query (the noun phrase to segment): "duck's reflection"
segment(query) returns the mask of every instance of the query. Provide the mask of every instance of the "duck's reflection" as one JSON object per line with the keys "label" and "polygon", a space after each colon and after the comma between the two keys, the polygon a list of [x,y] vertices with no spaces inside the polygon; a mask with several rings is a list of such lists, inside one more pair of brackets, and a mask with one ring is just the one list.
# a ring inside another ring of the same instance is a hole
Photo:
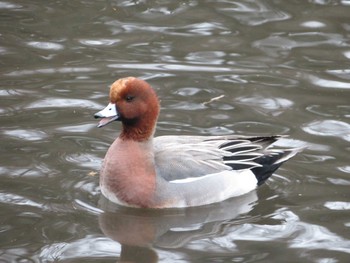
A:
{"label": "duck's reflection", "polygon": [[153,210],[125,208],[115,205],[105,199],[101,199],[100,206],[105,212],[99,215],[99,220],[100,228],[106,236],[120,243],[122,248],[119,262],[157,262],[158,257],[153,247],[164,248],[168,249],[182,247],[187,243],[194,240],[201,239],[217,235],[222,229],[220,226],[224,223],[252,210],[257,200],[256,192],[253,191],[245,195],[238,197],[216,204],[200,207],[181,209]]}

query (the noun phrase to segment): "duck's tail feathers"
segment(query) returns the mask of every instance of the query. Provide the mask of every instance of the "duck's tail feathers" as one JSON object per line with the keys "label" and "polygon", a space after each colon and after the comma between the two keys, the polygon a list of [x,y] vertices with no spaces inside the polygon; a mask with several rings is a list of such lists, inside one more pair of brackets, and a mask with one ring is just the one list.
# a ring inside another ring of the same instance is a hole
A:
{"label": "duck's tail feathers", "polygon": [[257,184],[260,185],[264,183],[282,164],[303,150],[305,148],[294,148],[292,149],[270,149],[266,151],[264,155],[254,160],[254,161],[260,165],[259,167],[254,167],[252,170],[258,182]]}

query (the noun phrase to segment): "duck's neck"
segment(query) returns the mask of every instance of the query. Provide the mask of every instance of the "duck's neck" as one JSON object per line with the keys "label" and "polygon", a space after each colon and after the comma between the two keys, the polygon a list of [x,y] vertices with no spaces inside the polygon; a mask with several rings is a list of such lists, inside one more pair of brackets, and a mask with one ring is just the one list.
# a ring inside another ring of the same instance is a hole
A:
{"label": "duck's neck", "polygon": [[130,140],[137,141],[141,142],[149,140],[153,137],[155,130],[156,120],[152,121],[154,122],[137,121],[136,123],[123,123],[123,126],[122,131],[119,137],[123,140]]}

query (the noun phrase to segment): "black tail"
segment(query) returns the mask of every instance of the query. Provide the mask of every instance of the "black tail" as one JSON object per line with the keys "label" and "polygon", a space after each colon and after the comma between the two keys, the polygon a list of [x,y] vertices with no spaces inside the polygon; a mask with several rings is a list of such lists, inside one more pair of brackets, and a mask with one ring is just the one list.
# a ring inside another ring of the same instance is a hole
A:
{"label": "black tail", "polygon": [[282,164],[297,154],[297,153],[302,150],[298,148],[296,149],[288,149],[268,150],[265,155],[261,156],[254,160],[257,163],[261,165],[261,166],[253,168],[252,171],[256,177],[258,181],[258,185],[260,185],[264,183]]}
{"label": "black tail", "polygon": [[224,164],[229,166],[234,170],[251,169],[258,181],[258,185],[262,184],[286,161],[291,158],[304,148],[280,149],[270,149],[270,146],[279,139],[285,136],[278,136],[262,137],[227,137],[228,141],[221,145],[220,149],[230,152],[231,154],[223,157]]}

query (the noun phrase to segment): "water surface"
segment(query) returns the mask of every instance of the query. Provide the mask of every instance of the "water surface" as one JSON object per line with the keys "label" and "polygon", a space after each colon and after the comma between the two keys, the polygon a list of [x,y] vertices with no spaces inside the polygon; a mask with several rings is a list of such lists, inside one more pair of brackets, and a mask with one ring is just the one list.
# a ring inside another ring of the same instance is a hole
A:
{"label": "water surface", "polygon": [[[0,111],[1,115],[0,208],[0,256],[1,262],[160,262],[316,262],[321,263],[348,262],[350,251],[350,167],[349,163],[350,141],[350,1],[311,1],[113,1],[0,1]],[[161,98],[161,112],[156,135],[177,134],[195,134],[210,135],[233,134],[258,135],[285,134],[291,138],[280,143],[283,147],[308,145],[308,149],[287,163],[264,185],[250,194],[221,203],[199,208],[159,211],[139,210],[115,207],[101,198],[98,186],[98,174],[105,152],[120,130],[120,125],[116,123],[97,130],[93,114],[108,103],[108,87],[115,79],[131,75],[145,79],[151,83]]]}

